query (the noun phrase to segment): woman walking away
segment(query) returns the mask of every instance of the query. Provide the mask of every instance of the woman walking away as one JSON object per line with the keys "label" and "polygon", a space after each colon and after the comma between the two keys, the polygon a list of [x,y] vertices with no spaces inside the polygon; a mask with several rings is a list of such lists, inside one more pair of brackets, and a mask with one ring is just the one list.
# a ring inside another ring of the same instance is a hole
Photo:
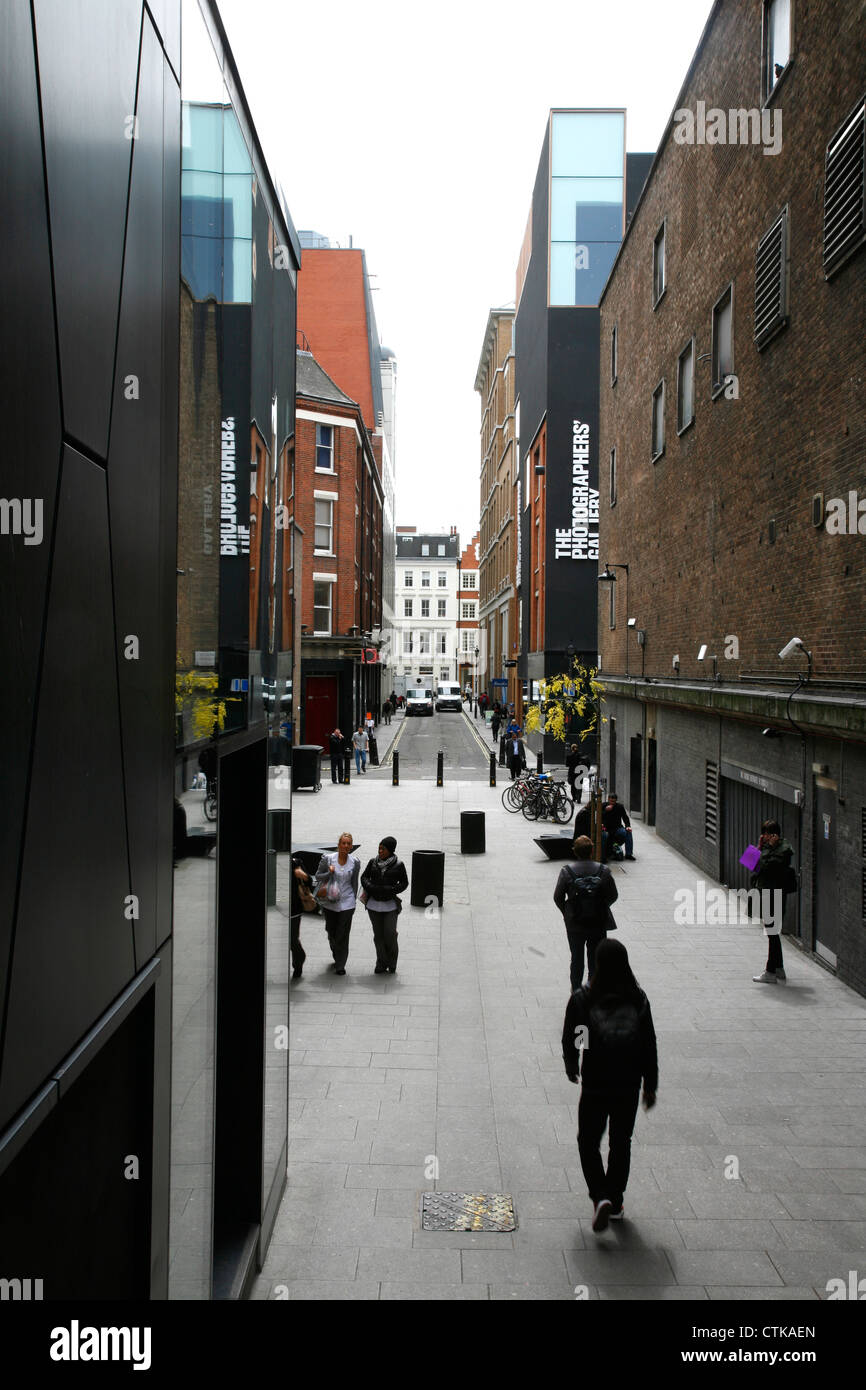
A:
{"label": "woman walking away", "polygon": [[376,952],[375,974],[396,973],[398,954],[397,919],[402,907],[398,894],[406,890],[409,884],[406,868],[396,855],[396,840],[390,836],[384,838],[378,848],[378,856],[368,862],[361,879],[364,901],[370,916]]}
{"label": "woman walking away", "polygon": [[345,966],[348,957],[349,937],[356,900],[360,870],[360,863],[351,853],[354,837],[346,831],[339,838],[337,851],[323,854],[315,875],[315,895],[324,909],[327,933],[334,961],[333,969],[336,974],[342,976],[346,974]]}
{"label": "woman walking away", "polygon": [[763,823],[758,846],[762,855],[751,878],[751,887],[761,889],[761,920],[768,938],[768,957],[764,972],[753,977],[754,982],[769,983],[786,980],[781,942],[781,932],[787,894],[797,889],[796,871],[791,867],[793,849],[789,842],[781,836],[781,827],[777,821],[769,820]]}
{"label": "woman walking away", "polygon": [[[643,1103],[647,1111],[655,1104],[658,1076],[657,1047],[650,1007],[631,970],[626,949],[618,940],[606,939],[597,946],[595,971],[588,986],[576,990],[567,1005],[562,1042],[567,1079],[576,1084],[579,1070],[582,1084],[578,1113],[578,1146],[582,1169],[594,1208],[592,1228],[595,1233],[605,1230],[609,1220],[623,1218],[623,1200],[630,1169],[631,1142],[643,1080]],[[600,1147],[605,1127],[609,1125],[609,1151],[606,1171],[601,1158]]]}

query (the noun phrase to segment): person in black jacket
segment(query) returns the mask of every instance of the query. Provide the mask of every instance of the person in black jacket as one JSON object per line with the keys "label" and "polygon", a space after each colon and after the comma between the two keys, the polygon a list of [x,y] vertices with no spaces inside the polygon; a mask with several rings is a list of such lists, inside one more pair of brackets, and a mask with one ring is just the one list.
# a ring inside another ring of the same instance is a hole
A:
{"label": "person in black jacket", "polygon": [[625,843],[625,858],[632,861],[635,857],[633,851],[633,838],[630,820],[624,806],[618,801],[616,792],[612,792],[608,796],[602,811],[602,819],[604,834],[603,857],[606,861],[611,841],[615,844]]}
{"label": "person in black jacket", "polygon": [[398,954],[397,919],[402,907],[398,895],[410,885],[404,864],[396,858],[396,840],[389,835],[379,844],[377,857],[369,861],[361,877],[361,886],[365,896],[364,900],[372,925],[376,957],[375,973],[396,973]]}
{"label": "person in black jacket", "polygon": [[298,889],[299,883],[305,883],[312,888],[312,876],[305,870],[301,857],[297,854],[292,856],[292,868],[290,900],[290,949],[292,969],[292,978],[296,979],[301,977],[306,954],[301,943],[300,934],[301,917],[304,911]]}
{"label": "person in black jacket", "polygon": [[[618,898],[618,892],[611,870],[592,859],[592,840],[583,834],[574,841],[573,847],[577,864],[564,866],[560,873],[553,894],[555,904],[563,914],[571,955],[571,986],[573,991],[580,987],[583,976],[584,949],[586,949],[588,976],[591,981],[594,972],[597,948],[607,935],[607,931],[616,929],[616,923],[611,912],[611,904]],[[575,880],[584,877],[592,880],[587,891],[581,891],[585,885],[576,885]]]}
{"label": "person in black jacket", "polygon": [[329,735],[329,751],[332,783],[343,783],[343,768],[345,749],[345,739],[338,727]]}
{"label": "person in black jacket", "polygon": [[525,748],[519,729],[515,724],[513,734],[506,734],[506,750],[507,762],[512,780],[516,779],[527,767]]}
{"label": "person in black jacket", "polygon": [[[657,1044],[649,1002],[631,972],[626,949],[617,940],[604,940],[597,949],[595,973],[589,985],[573,993],[566,1009],[562,1041],[563,1058],[568,1079],[577,1085],[579,1070],[582,1086],[578,1115],[578,1143],[581,1165],[593,1205],[592,1231],[604,1231],[610,1219],[623,1219],[623,1200],[630,1169],[631,1143],[642,1083],[644,1108],[648,1110],[655,1104],[658,1080]],[[609,1129],[609,1151],[606,1171],[599,1150],[606,1125]]]}
{"label": "person in black jacket", "polygon": [[752,977],[755,982],[770,983],[786,980],[781,941],[781,932],[787,893],[796,890],[796,872],[791,866],[793,850],[789,842],[781,836],[781,827],[776,820],[768,820],[763,823],[758,846],[761,852],[761,858],[750,880],[751,886],[761,891],[761,918],[768,940],[768,955],[765,971]]}

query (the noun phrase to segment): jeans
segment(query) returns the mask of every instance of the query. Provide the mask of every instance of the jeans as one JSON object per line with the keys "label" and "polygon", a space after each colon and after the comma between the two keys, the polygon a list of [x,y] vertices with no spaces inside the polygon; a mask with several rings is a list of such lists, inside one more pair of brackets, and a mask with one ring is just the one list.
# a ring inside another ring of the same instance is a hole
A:
{"label": "jeans", "polygon": [[366,759],[367,755],[365,751],[355,748],[355,752],[356,772],[360,775],[362,769],[366,770]]}
{"label": "jeans", "polygon": [[392,969],[396,969],[398,957],[398,935],[397,928],[398,912],[393,910],[389,912],[369,911],[376,951],[376,962],[378,966]]}
{"label": "jeans", "polygon": [[325,910],[326,928],[330,946],[335,964],[338,970],[344,968],[348,957],[349,939],[354,909],[343,911]]}
{"label": "jeans", "polygon": [[[622,1091],[582,1091],[578,1111],[578,1145],[581,1164],[591,1200],[595,1203],[607,1197],[615,1212],[621,1208],[630,1170],[631,1139],[636,1117],[640,1093],[639,1089]],[[601,1158],[600,1147],[605,1128],[609,1123],[609,1152],[606,1172]]]}
{"label": "jeans", "polygon": [[572,992],[580,988],[583,978],[584,948],[586,949],[588,976],[591,980],[595,967],[595,955],[598,944],[608,935],[604,926],[587,926],[566,922],[566,929],[571,955],[570,979]]}
{"label": "jeans", "polygon": [[[618,827],[613,833],[612,837],[616,843],[625,845],[625,853],[627,857],[633,857],[633,837],[631,828],[622,827]],[[602,854],[605,859],[607,855],[607,846],[611,836],[608,831],[603,830],[602,835]]]}

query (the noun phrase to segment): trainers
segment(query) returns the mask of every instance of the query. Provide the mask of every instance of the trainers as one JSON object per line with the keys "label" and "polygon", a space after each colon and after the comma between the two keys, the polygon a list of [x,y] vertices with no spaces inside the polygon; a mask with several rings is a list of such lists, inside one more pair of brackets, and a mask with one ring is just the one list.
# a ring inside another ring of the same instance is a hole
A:
{"label": "trainers", "polygon": [[777,983],[777,977],[775,973],[767,971],[765,971],[752,977],[754,982],[769,983]]}
{"label": "trainers", "polygon": [[786,981],[787,977],[784,969],[778,968],[776,971],[776,980]]}
{"label": "trainers", "polygon": [[621,1221],[624,1217],[624,1205],[621,1205],[619,1209],[616,1211],[611,1210],[608,1214],[608,1219],[611,1221]]}
{"label": "trainers", "polygon": [[607,1227],[611,1204],[608,1199],[601,1199],[594,1207],[594,1214],[592,1224],[592,1228],[593,1232],[603,1232]]}

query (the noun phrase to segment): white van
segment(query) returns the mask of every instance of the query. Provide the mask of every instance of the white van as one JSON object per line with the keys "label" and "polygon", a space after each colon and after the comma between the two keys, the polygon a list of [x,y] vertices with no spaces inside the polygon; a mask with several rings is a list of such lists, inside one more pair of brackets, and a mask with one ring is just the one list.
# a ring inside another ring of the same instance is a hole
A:
{"label": "white van", "polygon": [[460,685],[456,683],[443,682],[437,686],[436,711],[453,710],[462,711],[463,702]]}
{"label": "white van", "polygon": [[406,717],[421,715],[433,715],[433,693],[431,687],[417,686],[409,689],[406,695]]}

